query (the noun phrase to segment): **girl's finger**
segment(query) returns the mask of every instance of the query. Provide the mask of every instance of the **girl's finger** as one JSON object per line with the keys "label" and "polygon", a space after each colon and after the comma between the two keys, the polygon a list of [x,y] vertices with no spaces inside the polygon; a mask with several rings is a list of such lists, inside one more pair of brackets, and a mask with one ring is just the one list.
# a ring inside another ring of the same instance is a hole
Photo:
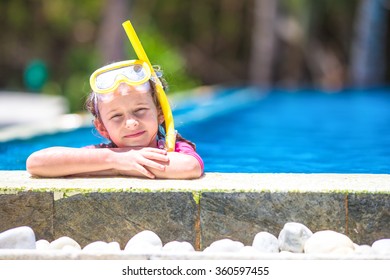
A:
{"label": "girl's finger", "polygon": [[145,159],[142,163],[143,166],[145,166],[156,169],[161,170],[165,170],[165,165],[163,165],[159,163],[152,160]]}
{"label": "girl's finger", "polygon": [[138,164],[135,169],[142,174],[149,178],[154,179],[155,177],[156,176],[152,173],[142,165],[140,164]]}
{"label": "girl's finger", "polygon": [[160,154],[152,152],[144,152],[142,155],[146,158],[152,160],[156,160],[158,161],[165,162],[169,161],[169,157],[165,154]]}

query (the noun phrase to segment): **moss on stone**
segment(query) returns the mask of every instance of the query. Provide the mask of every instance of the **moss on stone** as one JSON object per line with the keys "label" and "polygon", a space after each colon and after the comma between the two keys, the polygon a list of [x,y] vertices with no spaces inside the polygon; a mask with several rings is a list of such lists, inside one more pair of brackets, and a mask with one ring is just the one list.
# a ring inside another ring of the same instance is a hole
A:
{"label": "moss on stone", "polygon": [[197,206],[198,205],[200,204],[200,200],[202,195],[202,192],[200,191],[193,191],[192,194],[193,194],[193,198]]}
{"label": "moss on stone", "polygon": [[192,192],[195,202],[198,204],[200,200],[202,193],[208,192],[221,193],[275,193],[279,192],[286,193],[314,193],[337,194],[376,194],[389,195],[390,191],[381,191],[359,190],[343,189],[313,190],[304,190],[294,189],[286,190],[265,188],[257,189],[252,188],[250,189],[237,189],[215,188],[208,188],[206,187],[200,190],[195,190],[188,188],[177,189],[171,188],[160,188],[156,189],[146,188],[136,188],[132,187],[126,188],[84,188],[79,187],[71,188],[58,188],[54,187],[40,188],[30,188],[23,186],[19,187],[0,187],[0,194],[16,194],[20,192],[52,192],[58,194],[63,194],[62,197],[69,197],[76,194],[87,194],[95,192],[104,193],[133,192],[151,193],[156,192]]}
{"label": "moss on stone", "polygon": [[15,194],[19,192],[27,191],[27,188],[25,187],[10,188],[4,187],[0,187],[0,195],[3,194]]}

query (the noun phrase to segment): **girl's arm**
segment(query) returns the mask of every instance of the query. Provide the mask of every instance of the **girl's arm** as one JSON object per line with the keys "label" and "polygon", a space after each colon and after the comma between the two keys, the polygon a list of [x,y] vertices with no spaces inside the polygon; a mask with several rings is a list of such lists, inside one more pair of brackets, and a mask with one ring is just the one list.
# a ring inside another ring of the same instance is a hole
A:
{"label": "girl's arm", "polygon": [[203,168],[201,164],[198,159],[191,155],[186,154],[177,152],[168,152],[169,161],[164,163],[165,167],[165,170],[150,168],[151,172],[156,175],[156,178],[177,179],[195,179],[201,177],[203,173]]}
{"label": "girl's arm", "polygon": [[[167,155],[169,159],[165,162],[159,162],[165,166],[165,169],[157,169],[153,167],[147,167],[151,173],[153,173],[157,178],[166,179],[193,179],[201,177],[203,174],[204,168],[204,164],[202,158],[196,153],[194,145],[186,141],[177,141],[175,147],[175,152],[168,152]],[[125,175],[129,175],[126,170],[122,170],[119,174]]]}
{"label": "girl's arm", "polygon": [[135,176],[145,176],[151,178],[156,176],[147,169],[163,171],[167,167],[163,164],[169,161],[166,151],[154,148],[124,149],[111,149],[107,148],[95,149],[58,147],[53,147],[38,151],[30,155],[26,163],[27,171],[33,175],[44,177],[59,177],[73,175],[119,175],[123,174],[123,170],[126,170],[126,175]]}

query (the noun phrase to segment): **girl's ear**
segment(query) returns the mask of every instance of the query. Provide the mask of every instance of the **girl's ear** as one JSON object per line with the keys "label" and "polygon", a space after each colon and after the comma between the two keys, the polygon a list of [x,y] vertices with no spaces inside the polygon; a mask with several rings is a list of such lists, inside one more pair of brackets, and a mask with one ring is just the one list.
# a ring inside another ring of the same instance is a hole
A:
{"label": "girl's ear", "polygon": [[93,122],[98,132],[104,137],[110,140],[109,135],[105,127],[101,121],[99,119],[95,118],[94,122]]}
{"label": "girl's ear", "polygon": [[158,122],[160,125],[165,121],[164,116],[162,110],[159,110],[158,118]]}

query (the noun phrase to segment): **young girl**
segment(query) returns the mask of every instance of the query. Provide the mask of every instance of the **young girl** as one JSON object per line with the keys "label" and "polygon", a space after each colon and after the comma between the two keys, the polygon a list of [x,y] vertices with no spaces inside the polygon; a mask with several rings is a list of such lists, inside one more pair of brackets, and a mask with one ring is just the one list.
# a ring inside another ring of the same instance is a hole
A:
{"label": "young girl", "polygon": [[54,147],[41,150],[30,155],[26,164],[27,170],[33,175],[45,177],[57,177],[73,175],[84,176],[88,175],[93,176],[97,175],[110,176],[120,175],[153,178],[163,178],[184,179],[199,178],[203,173],[204,166],[201,157],[196,153],[194,144],[177,135],[176,140],[175,151],[167,152],[164,148],[164,116],[156,94],[156,85],[150,75],[150,70],[142,61],[132,60],[111,64],[99,69],[91,76],[91,86],[93,91],[88,98],[86,104],[88,109],[95,117],[94,124],[99,133],[110,141],[110,143],[82,148]]}

